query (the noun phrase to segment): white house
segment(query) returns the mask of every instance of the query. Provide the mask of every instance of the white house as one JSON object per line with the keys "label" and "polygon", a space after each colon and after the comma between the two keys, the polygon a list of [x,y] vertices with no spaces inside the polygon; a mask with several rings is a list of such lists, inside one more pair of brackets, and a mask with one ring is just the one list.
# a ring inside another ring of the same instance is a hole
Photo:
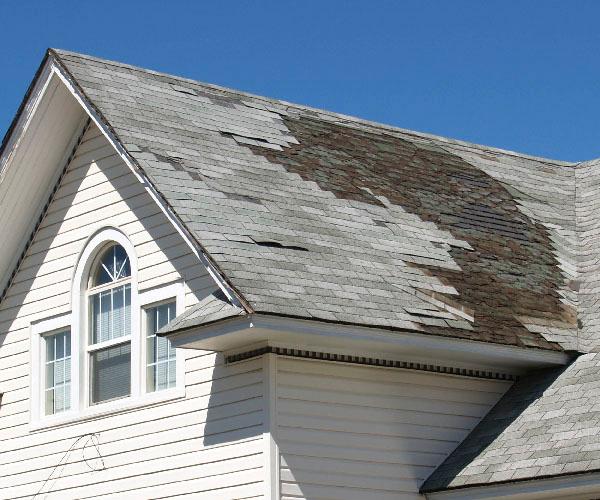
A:
{"label": "white house", "polygon": [[151,498],[331,500],[600,498],[600,356],[600,299],[600,165],[594,162],[569,164],[412,132],[68,52],[49,49],[0,148],[0,499]]}

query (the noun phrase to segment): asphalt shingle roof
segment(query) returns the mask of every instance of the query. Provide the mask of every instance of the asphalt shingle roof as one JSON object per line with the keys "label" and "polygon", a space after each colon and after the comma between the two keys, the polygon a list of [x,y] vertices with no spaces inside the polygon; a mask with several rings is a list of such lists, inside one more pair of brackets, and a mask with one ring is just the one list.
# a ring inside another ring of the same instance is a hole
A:
{"label": "asphalt shingle roof", "polygon": [[511,481],[596,471],[600,469],[600,353],[591,353],[580,356],[568,368],[548,369],[533,373],[514,385],[462,443],[428,479],[420,489],[425,492]]}
{"label": "asphalt shingle roof", "polygon": [[223,292],[219,289],[186,310],[158,331],[159,335],[175,331],[180,331],[191,327],[209,324],[221,320],[245,314],[244,310],[231,304]]}
{"label": "asphalt shingle roof", "polygon": [[577,348],[576,294],[575,169],[572,165],[405,131],[345,116],[255,96],[116,63],[62,51],[51,51],[127,150],[253,312],[257,312],[413,331],[511,345],[550,349]]}

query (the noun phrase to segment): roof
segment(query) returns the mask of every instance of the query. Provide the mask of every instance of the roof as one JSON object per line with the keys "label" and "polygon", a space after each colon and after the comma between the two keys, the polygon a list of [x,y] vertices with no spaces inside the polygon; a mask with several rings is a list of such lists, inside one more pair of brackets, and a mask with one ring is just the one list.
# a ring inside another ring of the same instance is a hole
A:
{"label": "roof", "polygon": [[64,51],[51,51],[131,156],[240,297],[246,311],[426,333],[502,344],[556,350],[577,348],[577,252],[574,165],[411,132],[348,117]]}
{"label": "roof", "polygon": [[176,331],[180,331],[191,327],[205,325],[221,320],[237,316],[244,314],[244,310],[231,304],[223,292],[219,289],[201,300],[196,304],[187,309],[158,331],[159,334],[165,334]]}
{"label": "roof", "polygon": [[579,357],[567,368],[547,369],[532,374],[515,384],[461,444],[429,478],[422,487],[422,491],[426,492],[493,483],[542,478],[552,476],[600,471],[600,353],[590,353]]}

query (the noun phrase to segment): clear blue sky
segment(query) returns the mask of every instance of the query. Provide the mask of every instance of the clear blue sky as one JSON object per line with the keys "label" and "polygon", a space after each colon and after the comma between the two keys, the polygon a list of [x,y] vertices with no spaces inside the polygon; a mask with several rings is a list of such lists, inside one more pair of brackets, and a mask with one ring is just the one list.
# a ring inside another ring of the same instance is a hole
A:
{"label": "clear blue sky", "polygon": [[69,49],[294,102],[328,109],[403,127],[558,159],[581,160],[600,157],[600,1],[478,1],[474,0],[358,1],[175,1],[41,1],[0,2],[0,135],[4,134],[48,45]]}

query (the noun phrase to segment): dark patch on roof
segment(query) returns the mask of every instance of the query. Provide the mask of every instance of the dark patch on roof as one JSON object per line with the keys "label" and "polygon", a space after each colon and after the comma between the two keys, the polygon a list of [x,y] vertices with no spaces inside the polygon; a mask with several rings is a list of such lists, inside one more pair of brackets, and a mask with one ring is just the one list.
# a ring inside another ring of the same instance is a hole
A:
{"label": "dark patch on roof", "polygon": [[[563,164],[411,133],[342,116],[267,99],[81,55],[59,52],[57,56],[124,144],[138,146],[129,153],[238,292],[256,312],[427,333],[503,344],[552,349],[576,344],[575,295],[569,287],[575,267],[574,211],[569,208],[574,195],[574,174]],[[289,251],[250,242],[273,242],[310,251]],[[195,96],[174,89],[172,85],[193,89]]]}
{"label": "dark patch on roof", "polygon": [[279,151],[266,151],[250,146],[256,154],[266,156],[272,163],[282,165],[340,198],[366,203],[381,197],[450,233],[457,239],[467,241],[473,249],[451,248],[450,253],[460,269],[436,269],[427,264],[415,263],[455,287],[464,306],[474,311],[473,335],[481,339],[504,338],[515,344],[528,344],[529,331],[516,318],[529,312],[576,328],[574,311],[563,305],[557,292],[564,280],[547,230],[521,213],[514,198],[502,184],[486,173],[452,154],[421,147],[402,139],[368,131],[358,130],[306,117],[295,118],[285,117],[284,122],[299,143]]}

